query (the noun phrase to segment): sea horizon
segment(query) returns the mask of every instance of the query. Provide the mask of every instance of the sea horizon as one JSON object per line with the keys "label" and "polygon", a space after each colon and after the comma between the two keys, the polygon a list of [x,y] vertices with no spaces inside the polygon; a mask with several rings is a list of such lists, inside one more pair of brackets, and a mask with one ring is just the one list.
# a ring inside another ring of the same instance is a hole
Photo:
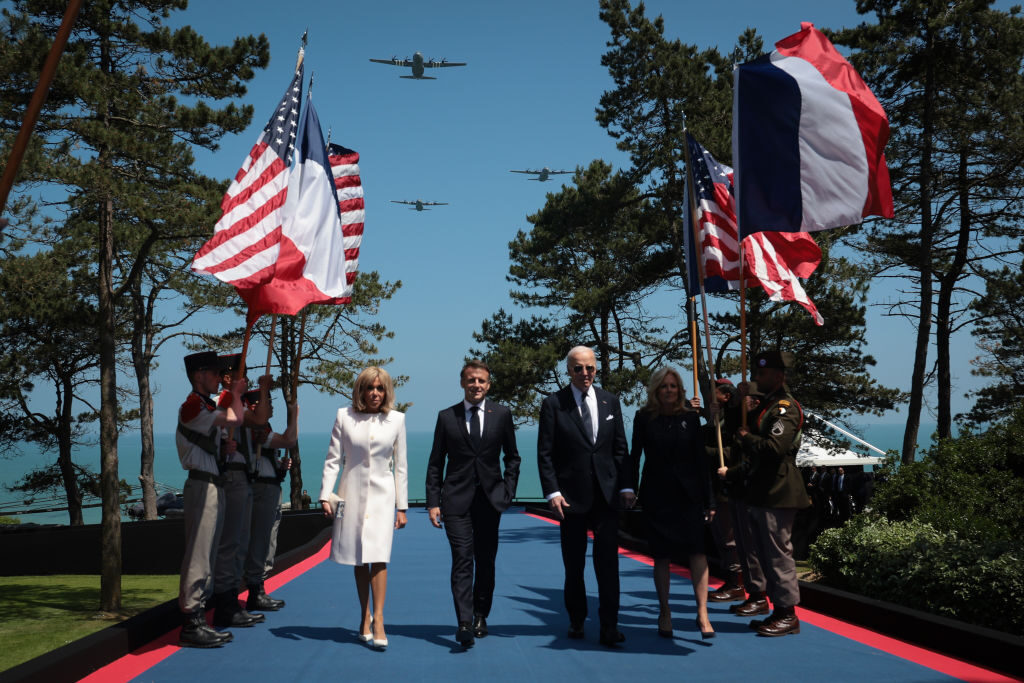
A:
{"label": "sea horizon", "polygon": [[[55,494],[32,496],[7,489],[46,458],[55,460],[55,455],[43,454],[33,444],[22,444],[22,455],[5,455],[0,458],[0,515],[18,518],[22,524],[69,524],[67,510],[13,514],[3,510],[48,507],[66,507],[62,489]],[[302,461],[303,486],[314,500],[318,497],[323,465],[330,440],[330,431],[300,434],[299,444]],[[536,462],[536,426],[517,429],[517,445],[522,461],[516,499],[526,501],[543,499]],[[407,435],[410,503],[422,503],[425,497],[426,467],[433,436],[431,431],[409,431]],[[158,484],[181,491],[186,476],[177,457],[173,432],[154,433],[155,446],[154,479]],[[850,431],[883,451],[900,450],[905,425],[901,423],[874,423]],[[119,437],[119,477],[138,487],[140,468],[138,432],[124,432]],[[99,449],[97,445],[76,448],[74,461],[99,473]],[[924,423],[919,438],[919,450],[930,445],[935,424]],[[101,518],[101,508],[85,507],[82,514],[86,524],[98,524]],[[123,514],[122,521],[131,522],[130,518]],[[853,449],[867,452],[863,447]]]}

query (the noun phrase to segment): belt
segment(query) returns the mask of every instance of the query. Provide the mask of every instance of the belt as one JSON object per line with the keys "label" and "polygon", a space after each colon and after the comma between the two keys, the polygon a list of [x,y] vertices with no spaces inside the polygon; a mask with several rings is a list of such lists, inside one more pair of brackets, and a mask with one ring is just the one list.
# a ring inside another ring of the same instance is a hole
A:
{"label": "belt", "polygon": [[254,482],[281,486],[281,481],[274,477],[257,477]]}
{"label": "belt", "polygon": [[224,465],[224,470],[229,470],[248,471],[248,466],[244,463],[233,462],[229,462]]}
{"label": "belt", "polygon": [[221,475],[216,475],[200,470],[189,470],[188,475],[188,479],[198,480],[213,484],[219,487],[223,487],[225,483],[225,478]]}

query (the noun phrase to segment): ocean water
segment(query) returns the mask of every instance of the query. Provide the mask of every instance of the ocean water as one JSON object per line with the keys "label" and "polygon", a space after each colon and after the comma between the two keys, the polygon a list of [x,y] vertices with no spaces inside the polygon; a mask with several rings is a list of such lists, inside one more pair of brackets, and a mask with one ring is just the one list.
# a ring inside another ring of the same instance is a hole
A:
{"label": "ocean water", "polygon": [[[16,516],[22,523],[67,524],[69,520],[67,511],[12,514],[13,510],[35,509],[65,506],[63,490],[54,495],[29,496],[7,490],[30,470],[55,460],[55,455],[43,455],[35,446],[28,444],[23,447],[21,455],[6,454],[0,457],[0,516]],[[318,498],[323,466],[330,440],[330,432],[299,435],[303,486],[314,500]],[[424,502],[426,469],[433,436],[432,432],[408,432],[407,439],[410,503]],[[522,460],[517,497],[524,501],[542,499],[536,460],[536,431],[525,429],[517,432],[517,444]],[[181,490],[186,477],[178,459],[173,433],[155,435],[154,479],[158,483]],[[139,485],[140,451],[138,434],[128,433],[119,438],[119,476],[130,484]],[[99,447],[79,449],[74,455],[75,461],[87,466],[98,473],[100,468]],[[100,507],[83,509],[85,524],[100,523]],[[121,520],[130,521],[124,514]]]}
{"label": "ocean water", "polygon": [[[63,491],[51,496],[31,496],[7,490],[27,472],[56,457],[42,454],[34,445],[25,445],[20,455],[6,454],[0,456],[0,515],[17,517],[22,523],[67,524],[69,520],[66,510],[25,514],[20,511],[64,506]],[[330,439],[330,432],[300,435],[303,484],[315,501],[318,496],[323,465]],[[536,462],[536,429],[517,430],[517,444],[522,460],[517,498],[526,501],[543,499]],[[432,432],[409,432],[407,436],[410,502],[422,502],[425,497],[425,475],[432,439]],[[156,454],[154,468],[155,482],[180,490],[184,483],[185,475],[178,460],[173,433],[155,435]],[[857,426],[851,431],[882,450],[897,450],[901,447],[904,428],[903,423],[873,423]],[[140,469],[138,433],[126,433],[119,438],[119,476],[137,487]],[[99,448],[80,448],[75,454],[75,461],[99,472]],[[101,514],[99,506],[84,508],[83,514],[86,524],[100,523]],[[922,448],[930,444],[933,425],[922,425],[920,443]],[[93,499],[85,504],[96,504],[99,500]],[[122,521],[131,521],[126,515]]]}

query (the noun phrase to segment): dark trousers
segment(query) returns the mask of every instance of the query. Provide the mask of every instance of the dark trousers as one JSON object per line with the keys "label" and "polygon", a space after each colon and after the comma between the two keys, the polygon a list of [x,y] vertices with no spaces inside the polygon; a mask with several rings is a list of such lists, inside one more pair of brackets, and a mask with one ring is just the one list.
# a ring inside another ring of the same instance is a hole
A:
{"label": "dark trousers", "polygon": [[500,514],[491,504],[482,490],[478,486],[469,511],[460,515],[444,514],[444,524],[452,555],[451,586],[458,622],[470,622],[475,614],[487,617],[491,609],[495,583],[495,563],[498,547],[498,537]]}
{"label": "dark trousers", "polygon": [[598,585],[600,626],[602,630],[616,628],[619,608],[618,533],[618,510],[606,502],[595,481],[594,502],[589,511],[582,514],[573,514],[571,506],[560,526],[561,548],[565,571],[564,598],[570,621],[575,624],[582,624],[587,615],[587,604],[584,572],[589,529],[594,533],[592,558]]}

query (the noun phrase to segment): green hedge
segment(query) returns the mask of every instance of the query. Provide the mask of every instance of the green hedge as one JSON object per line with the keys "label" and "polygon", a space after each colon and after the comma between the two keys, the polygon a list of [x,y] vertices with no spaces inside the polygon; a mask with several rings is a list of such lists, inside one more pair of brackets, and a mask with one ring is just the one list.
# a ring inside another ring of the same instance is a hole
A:
{"label": "green hedge", "polygon": [[856,517],[843,527],[824,531],[810,551],[810,565],[828,585],[878,599],[1018,635],[1024,635],[1024,575],[1019,568],[1024,554],[1011,547],[986,547],[958,536],[956,532],[940,532],[929,524],[913,520],[892,522],[878,515],[864,514]]}
{"label": "green hedge", "polygon": [[934,445],[920,461],[905,465],[891,462],[879,472],[871,512],[856,516],[843,527],[824,531],[810,550],[809,562],[824,584],[913,608],[1024,636],[1024,574],[1020,566],[1024,558],[1024,406],[1010,418],[982,433],[969,433]]}

